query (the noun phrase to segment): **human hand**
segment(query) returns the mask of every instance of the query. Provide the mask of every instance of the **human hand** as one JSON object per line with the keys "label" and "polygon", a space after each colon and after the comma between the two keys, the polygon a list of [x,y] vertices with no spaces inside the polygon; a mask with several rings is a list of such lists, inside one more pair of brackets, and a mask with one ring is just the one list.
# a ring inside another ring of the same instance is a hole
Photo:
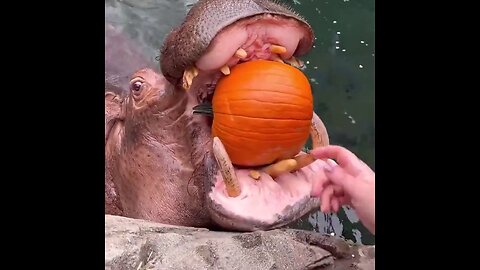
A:
{"label": "human hand", "polygon": [[[320,195],[322,204],[321,207],[322,212],[337,211],[341,205],[348,204],[354,208],[358,216],[361,221],[369,231],[375,234],[375,172],[355,155],[344,147],[333,145],[314,149],[309,153],[318,159],[327,159],[328,166],[324,167],[325,174],[329,181],[325,182],[323,186],[317,188]],[[335,159],[336,163],[331,160],[328,159]]]}

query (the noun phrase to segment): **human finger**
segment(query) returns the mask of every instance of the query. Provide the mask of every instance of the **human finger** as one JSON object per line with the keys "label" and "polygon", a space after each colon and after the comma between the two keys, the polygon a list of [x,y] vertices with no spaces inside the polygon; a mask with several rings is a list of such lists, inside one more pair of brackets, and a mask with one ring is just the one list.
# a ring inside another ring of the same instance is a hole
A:
{"label": "human finger", "polygon": [[365,164],[361,162],[356,155],[347,149],[341,146],[333,145],[328,145],[330,146],[321,147],[311,150],[310,152],[315,158],[320,159],[334,159],[339,166],[347,170],[350,174],[357,175],[361,171],[361,167]]}
{"label": "human finger", "polygon": [[321,196],[321,211],[325,213],[328,212],[330,212],[331,208],[331,201],[334,191],[332,185],[328,186],[322,191]]}
{"label": "human finger", "polygon": [[338,189],[339,189],[340,187],[341,191],[345,192],[350,195],[355,193],[355,187],[357,183],[355,181],[354,177],[349,174],[346,173],[344,169],[339,166],[334,166],[333,168],[329,169],[328,170],[326,166],[325,168],[325,174],[329,181],[333,183],[335,185],[333,186],[338,186],[337,191],[338,195],[342,195]]}

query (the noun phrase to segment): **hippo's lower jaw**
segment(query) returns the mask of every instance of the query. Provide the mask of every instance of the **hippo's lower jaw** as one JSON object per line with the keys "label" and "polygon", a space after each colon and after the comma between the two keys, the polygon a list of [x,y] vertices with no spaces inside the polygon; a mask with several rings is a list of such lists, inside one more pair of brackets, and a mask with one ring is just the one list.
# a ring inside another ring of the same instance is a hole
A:
{"label": "hippo's lower jaw", "polygon": [[[234,168],[237,180],[241,193],[234,197],[228,195],[226,185],[213,156],[212,141],[210,136],[211,128],[211,120],[208,116],[192,115],[192,123],[195,127],[193,157],[196,161],[197,167],[203,168],[205,179],[207,207],[212,219],[219,225],[230,230],[247,231],[271,229],[287,225],[313,210],[318,208],[320,203],[319,199],[311,197],[313,187],[320,182],[315,181],[323,171],[324,162],[319,160],[295,172],[284,174],[274,180],[268,175],[262,173],[261,180],[255,180],[248,175],[250,170]],[[302,64],[294,56],[301,39],[309,39],[310,31],[296,20],[268,15],[260,15],[236,23],[220,32],[210,44],[206,53],[191,67],[185,70],[182,86],[189,94],[189,104],[186,111],[191,111],[194,106],[206,101],[211,101],[216,83],[221,76],[228,76],[230,67],[242,62],[258,59],[262,59],[285,62],[294,66],[298,67]]]}
{"label": "hippo's lower jaw", "polygon": [[222,177],[218,174],[216,178],[216,182],[211,191],[207,193],[207,204],[212,219],[221,226],[232,230],[245,231],[263,230],[272,229],[284,226],[300,218],[304,215],[320,206],[320,199],[311,197],[312,191],[315,184],[315,176],[322,173],[323,164],[320,160],[296,172],[279,176],[274,180],[266,174],[262,174],[261,180],[255,180],[248,176],[248,170],[235,170],[240,185],[241,191],[240,195],[236,197],[231,197],[227,194],[225,184]]}

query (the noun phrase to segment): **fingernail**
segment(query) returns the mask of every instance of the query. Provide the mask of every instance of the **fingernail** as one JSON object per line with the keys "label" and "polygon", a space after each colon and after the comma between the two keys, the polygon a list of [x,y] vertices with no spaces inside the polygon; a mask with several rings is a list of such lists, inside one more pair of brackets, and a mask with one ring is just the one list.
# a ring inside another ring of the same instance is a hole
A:
{"label": "fingernail", "polygon": [[338,165],[333,161],[334,160],[328,159],[326,161],[326,166],[325,164],[324,170],[328,172],[332,172],[333,168]]}
{"label": "fingernail", "polygon": [[336,166],[338,166],[338,164],[334,161],[331,159],[327,159],[327,161],[326,161],[332,168]]}

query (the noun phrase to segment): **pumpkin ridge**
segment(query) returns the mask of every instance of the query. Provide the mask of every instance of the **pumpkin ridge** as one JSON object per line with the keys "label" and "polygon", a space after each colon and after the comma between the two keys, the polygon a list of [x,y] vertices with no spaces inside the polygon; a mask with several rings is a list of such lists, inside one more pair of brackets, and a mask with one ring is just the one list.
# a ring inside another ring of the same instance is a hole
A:
{"label": "pumpkin ridge", "polygon": [[222,143],[226,149],[227,148],[237,151],[241,151],[239,150],[243,151],[246,149],[242,147],[238,148],[234,146],[228,142],[226,141],[222,141]]}
{"label": "pumpkin ridge", "polygon": [[312,119],[313,115],[308,109],[312,108],[312,106],[305,104],[284,104],[273,102],[268,102],[253,100],[234,100],[227,103],[217,103],[213,112],[214,113],[235,115],[239,112],[242,116],[252,116],[263,115],[264,118],[274,119],[278,118],[283,119],[290,119],[295,118],[307,120]]}
{"label": "pumpkin ridge", "polygon": [[[299,132],[286,132],[282,131],[285,130],[285,127],[274,128],[270,128],[274,131],[260,132],[256,130],[249,130],[241,129],[234,127],[229,126],[222,123],[215,123],[217,128],[223,129],[224,130],[228,129],[237,130],[241,132],[246,132],[265,135],[270,135],[273,133],[280,132],[283,134],[295,134],[302,133],[305,131]],[[297,129],[301,129],[304,127],[297,127]],[[308,128],[305,129],[309,129],[309,126]]]}
{"label": "pumpkin ridge", "polygon": [[299,104],[290,103],[286,102],[272,102],[261,100],[256,99],[252,98],[243,98],[239,99],[230,99],[226,102],[231,103],[239,101],[242,101],[255,102],[268,104],[273,105],[292,106],[303,108],[304,108],[304,106]]}
{"label": "pumpkin ridge", "polygon": [[[290,93],[283,91],[277,91],[270,89],[263,89],[258,87],[256,88],[235,88],[234,92],[245,91],[258,91],[265,92],[278,93],[286,95],[293,96],[304,99],[309,100],[307,101],[311,102],[311,97],[308,97],[300,95],[297,93]],[[216,95],[220,98],[223,94],[227,95],[231,95],[231,91],[219,91],[219,92],[214,95]],[[297,89],[294,87],[290,87],[295,89]],[[285,86],[283,87],[287,87],[289,86]]]}
{"label": "pumpkin ridge", "polygon": [[[262,142],[266,141],[263,139],[259,139],[251,137],[246,136],[234,135],[231,134],[227,131],[223,130],[219,127],[217,127],[217,132],[226,133],[230,136],[232,137],[236,137],[248,140],[249,141]],[[307,137],[304,139],[279,139],[269,138],[269,141],[279,143],[292,143],[292,140],[295,144],[295,142],[306,141],[308,138],[308,134]],[[225,142],[227,141],[223,141],[221,142],[225,145],[228,145],[228,140],[226,144]],[[244,148],[236,148],[238,149],[242,149],[242,152]]]}
{"label": "pumpkin ridge", "polygon": [[[286,140],[293,141],[293,140],[297,142],[299,137],[304,136],[305,131],[308,131],[308,128],[301,128],[303,129],[297,132],[284,133],[280,131],[278,132],[280,132],[282,136],[278,136],[277,139],[272,138],[271,133],[260,133],[253,131],[244,131],[234,130],[227,128],[219,126],[217,126],[216,131],[220,130],[222,132],[227,133],[231,136],[233,137],[246,138],[251,138],[253,134],[257,140],[262,141],[282,141]],[[304,137],[308,137],[308,134],[307,136]]]}
{"label": "pumpkin ridge", "polygon": [[[238,142],[235,140],[227,140],[222,142],[229,153],[233,164],[243,166],[258,166],[263,165],[270,164],[274,162],[284,155],[282,153],[278,153],[272,152],[268,150],[265,152],[260,152],[255,148],[251,149],[251,145],[243,146],[238,146]],[[306,141],[297,141],[292,142],[298,144],[298,148],[292,156],[293,156],[300,152]],[[264,161],[259,162],[259,158]]]}
{"label": "pumpkin ridge", "polygon": [[245,115],[226,113],[216,112],[213,114],[219,114],[229,116],[240,117],[252,119],[261,119],[266,120],[285,121],[311,121],[311,119],[306,119],[288,118],[276,118],[270,117],[252,116],[245,116]]}
{"label": "pumpkin ridge", "polygon": [[245,68],[245,66],[241,66],[241,70],[239,64],[232,69],[232,71],[235,70],[235,71],[243,76],[248,76],[246,77],[258,75],[259,72],[262,73],[262,76],[268,76],[285,78],[281,75],[288,73],[292,74],[294,75],[288,79],[293,80],[305,80],[304,73],[300,70],[296,68],[286,65],[288,66],[282,66],[282,68],[274,67],[268,66],[270,67],[265,67],[265,69],[261,68],[252,68],[254,69],[249,68],[249,69]]}

